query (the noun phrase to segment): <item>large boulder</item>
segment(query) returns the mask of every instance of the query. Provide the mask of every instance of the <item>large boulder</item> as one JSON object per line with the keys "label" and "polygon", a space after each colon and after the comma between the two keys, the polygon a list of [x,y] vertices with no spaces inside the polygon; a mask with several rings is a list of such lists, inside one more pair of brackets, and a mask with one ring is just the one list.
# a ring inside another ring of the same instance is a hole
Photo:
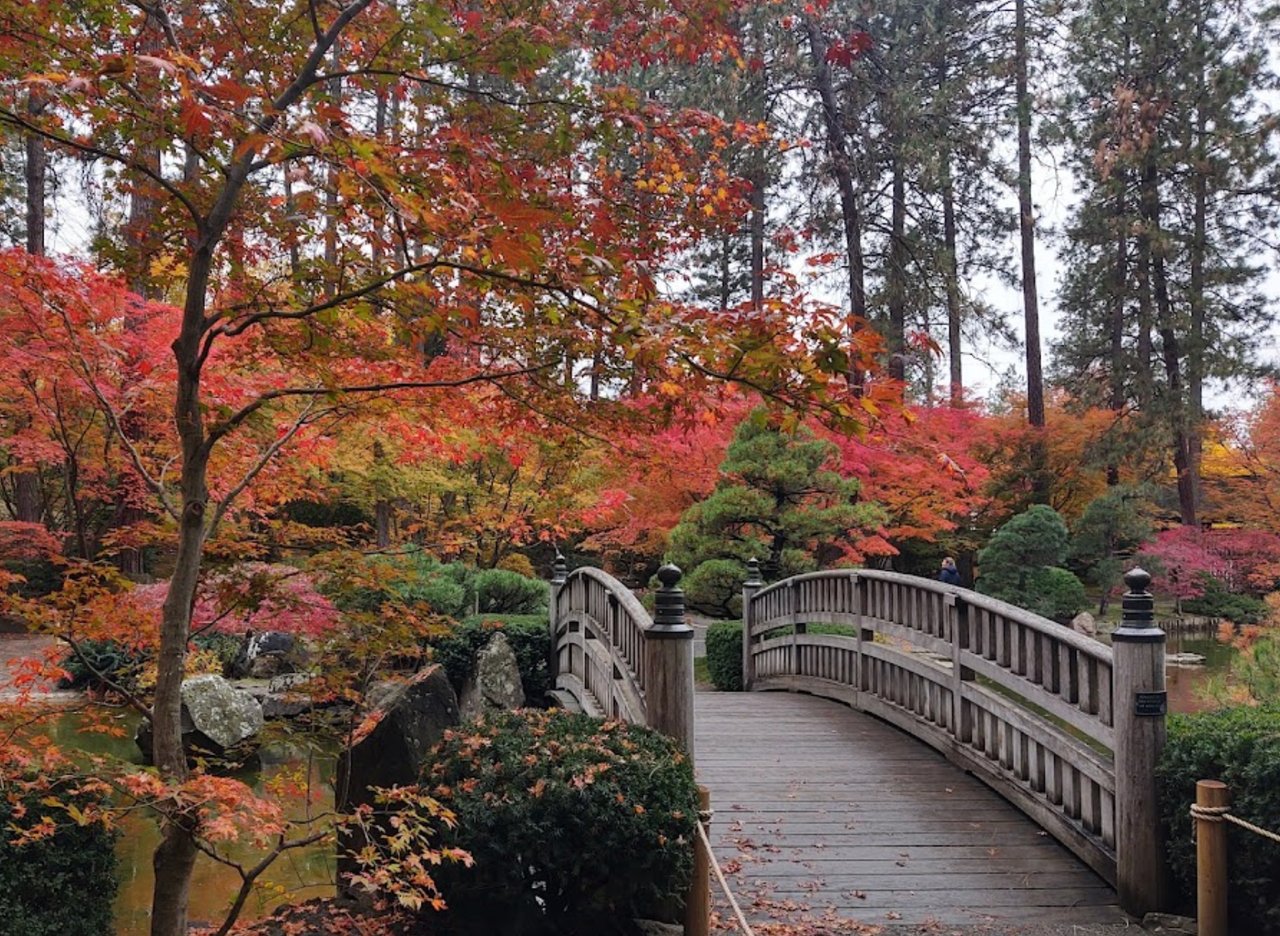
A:
{"label": "large boulder", "polygon": [[255,633],[249,630],[244,637],[236,657],[230,665],[228,673],[232,678],[253,678],[268,679],[296,671],[303,662],[303,649],[300,643],[293,635],[277,632]]}
{"label": "large boulder", "polygon": [[[181,688],[182,707],[181,711],[184,748],[190,753],[221,758],[235,757],[249,749],[255,736],[261,731],[264,721],[262,706],[250,693],[236,687],[219,675],[205,674],[185,679]],[[152,734],[150,722],[144,719],[139,728],[135,740],[149,760],[152,752]]]}
{"label": "large boulder", "polygon": [[1092,637],[1096,637],[1097,631],[1097,627],[1096,620],[1090,612],[1086,611],[1082,611],[1073,618],[1070,625],[1073,630],[1086,636]]}
{"label": "large boulder", "polygon": [[477,654],[474,674],[464,684],[459,704],[463,720],[473,720],[490,711],[502,711],[523,707],[525,699],[518,662],[509,640],[501,631],[497,631]]}
{"label": "large boulder", "polygon": [[[442,667],[434,667],[422,671],[406,683],[380,685],[370,692],[371,716],[377,723],[342,754],[339,760],[335,788],[335,800],[339,812],[352,812],[359,806],[374,803],[374,789],[414,784],[429,750],[443,737],[446,730],[460,723],[457,697]],[[350,893],[345,879],[359,869],[351,857],[367,844],[358,828],[338,835],[338,871],[339,893]]]}

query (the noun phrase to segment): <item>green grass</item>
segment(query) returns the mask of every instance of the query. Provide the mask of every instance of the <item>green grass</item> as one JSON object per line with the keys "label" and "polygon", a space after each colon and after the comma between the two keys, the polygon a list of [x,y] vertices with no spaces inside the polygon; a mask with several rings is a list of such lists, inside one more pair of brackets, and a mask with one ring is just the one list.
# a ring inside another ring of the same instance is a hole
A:
{"label": "green grass", "polygon": [[697,685],[711,686],[711,682],[707,658],[704,656],[694,658],[694,680]]}

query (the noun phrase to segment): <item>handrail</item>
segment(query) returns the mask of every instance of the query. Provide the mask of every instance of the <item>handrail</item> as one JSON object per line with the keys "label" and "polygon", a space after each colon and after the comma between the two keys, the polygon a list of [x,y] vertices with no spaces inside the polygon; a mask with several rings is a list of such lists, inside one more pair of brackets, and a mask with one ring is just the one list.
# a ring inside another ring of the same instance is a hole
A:
{"label": "handrail", "polygon": [[[1146,710],[1163,698],[1163,633],[1153,628],[1130,631],[1132,644],[1117,638],[1114,650],[1015,605],[945,583],[882,570],[830,570],[800,574],[764,587],[753,564],[751,579],[744,588],[744,683],[746,688],[802,691],[843,701],[904,729],[981,778],[1043,826],[1109,882],[1120,885],[1122,901],[1135,859],[1118,855],[1118,840],[1134,837],[1135,786],[1145,782],[1161,733]],[[812,634],[810,624],[845,625],[851,633]],[[1133,597],[1151,603],[1147,593],[1126,595],[1126,621]]]}
{"label": "handrail", "polygon": [[583,711],[598,716],[621,719],[659,729],[677,739],[691,756],[693,752],[693,697],[692,628],[684,620],[683,592],[679,589],[680,569],[666,565],[657,574],[663,586],[656,591],[657,613],[652,618],[628,588],[603,570],[585,567],[569,572],[559,563],[553,580],[550,607],[551,664],[556,689],[569,694]]}
{"label": "handrail", "polygon": [[973,607],[983,608],[1002,615],[1023,625],[1048,633],[1079,651],[1109,663],[1113,657],[1110,647],[1015,605],[972,590],[934,580],[886,570],[864,569],[843,570],[822,570],[799,574],[766,586],[755,593],[755,599],[760,599],[773,591],[796,582],[824,579],[839,575],[855,575],[861,578],[900,583],[939,594],[960,596]]}

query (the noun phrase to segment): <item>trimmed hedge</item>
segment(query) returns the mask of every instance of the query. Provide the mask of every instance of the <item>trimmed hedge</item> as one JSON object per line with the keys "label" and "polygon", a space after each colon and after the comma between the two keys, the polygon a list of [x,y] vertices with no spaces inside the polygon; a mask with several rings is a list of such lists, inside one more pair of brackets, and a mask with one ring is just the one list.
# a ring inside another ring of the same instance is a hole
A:
{"label": "trimmed hedge", "polygon": [[475,589],[479,613],[487,614],[535,614],[548,611],[549,587],[547,583],[537,579],[524,576],[517,572],[501,569],[490,569],[479,572],[475,578]]}
{"label": "trimmed hedge", "polygon": [[520,669],[522,684],[528,705],[541,705],[545,695],[552,687],[548,664],[550,649],[549,624],[546,615],[485,614],[466,618],[446,634],[431,639],[428,645],[432,652],[432,659],[442,665],[454,688],[458,691],[473,673],[476,654],[488,641],[495,631],[501,629],[511,644]]}
{"label": "trimmed hedge", "polygon": [[465,849],[475,860],[472,869],[450,864],[432,870],[449,905],[441,932],[517,936],[596,936],[631,918],[670,914],[685,894],[692,871],[692,846],[698,801],[692,766],[673,740],[647,728],[555,710],[524,710],[488,716],[462,730],[450,731],[432,753],[423,776],[423,788],[456,814],[457,826],[441,834],[441,846]]}
{"label": "trimmed hedge", "polygon": [[[67,796],[59,793],[18,796],[11,788],[0,794],[0,881],[0,930],[7,936],[109,936],[113,932],[112,905],[118,886],[114,834],[100,825],[76,825],[63,811],[40,804],[39,800],[46,795]],[[28,811],[26,821],[37,821],[46,814],[56,820],[57,830],[50,836],[25,845],[13,845],[14,802],[9,799],[11,793]]]}
{"label": "trimmed hedge", "polygon": [[[721,691],[742,691],[742,621],[718,621],[709,626],[706,637],[708,673],[714,687]],[[855,635],[854,628],[845,625],[818,623],[809,623],[805,633],[851,636]],[[793,628],[789,625],[768,631],[768,637],[784,636],[793,632]]]}
{"label": "trimmed hedge", "polygon": [[[1196,860],[1189,805],[1195,801],[1195,781],[1214,778],[1228,784],[1233,813],[1264,828],[1280,831],[1280,703],[1258,708],[1246,707],[1170,717],[1167,742],[1157,773],[1162,823],[1167,839],[1166,857],[1176,885],[1175,891],[1194,901]],[[1261,936],[1280,936],[1280,847],[1248,831],[1229,824],[1229,902],[1233,931]]]}
{"label": "trimmed hedge", "polygon": [[709,676],[714,687],[721,691],[743,691],[742,678],[743,626],[741,621],[716,621],[709,626],[706,635],[706,652]]}

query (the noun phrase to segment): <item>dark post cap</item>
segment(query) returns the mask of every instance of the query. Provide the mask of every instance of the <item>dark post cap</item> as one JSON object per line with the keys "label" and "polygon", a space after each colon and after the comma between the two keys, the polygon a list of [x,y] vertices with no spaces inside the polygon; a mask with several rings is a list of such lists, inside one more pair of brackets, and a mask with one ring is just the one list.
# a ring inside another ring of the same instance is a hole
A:
{"label": "dark post cap", "polygon": [[653,619],[654,625],[649,633],[657,636],[669,636],[692,637],[693,629],[685,621],[685,602],[683,590],[678,586],[683,572],[673,564],[668,563],[662,566],[656,574],[661,586],[655,593],[655,610]]}
{"label": "dark post cap", "polygon": [[1154,598],[1148,589],[1151,583],[1151,575],[1143,569],[1136,567],[1125,574],[1124,579],[1129,589],[1122,598],[1122,623],[1112,635],[1113,642],[1163,642],[1167,636],[1156,624],[1154,612]]}
{"label": "dark post cap", "polygon": [[760,587],[764,584],[761,578],[761,573],[759,561],[754,556],[747,561],[747,579],[744,583],[745,587]]}
{"label": "dark post cap", "polygon": [[1149,593],[1149,589],[1152,581],[1152,576],[1140,567],[1136,567],[1124,574],[1124,580],[1130,593],[1137,594],[1144,594]]}
{"label": "dark post cap", "polygon": [[552,578],[551,580],[553,584],[562,584],[566,581],[568,572],[567,563],[563,554],[557,551],[552,568]]}

